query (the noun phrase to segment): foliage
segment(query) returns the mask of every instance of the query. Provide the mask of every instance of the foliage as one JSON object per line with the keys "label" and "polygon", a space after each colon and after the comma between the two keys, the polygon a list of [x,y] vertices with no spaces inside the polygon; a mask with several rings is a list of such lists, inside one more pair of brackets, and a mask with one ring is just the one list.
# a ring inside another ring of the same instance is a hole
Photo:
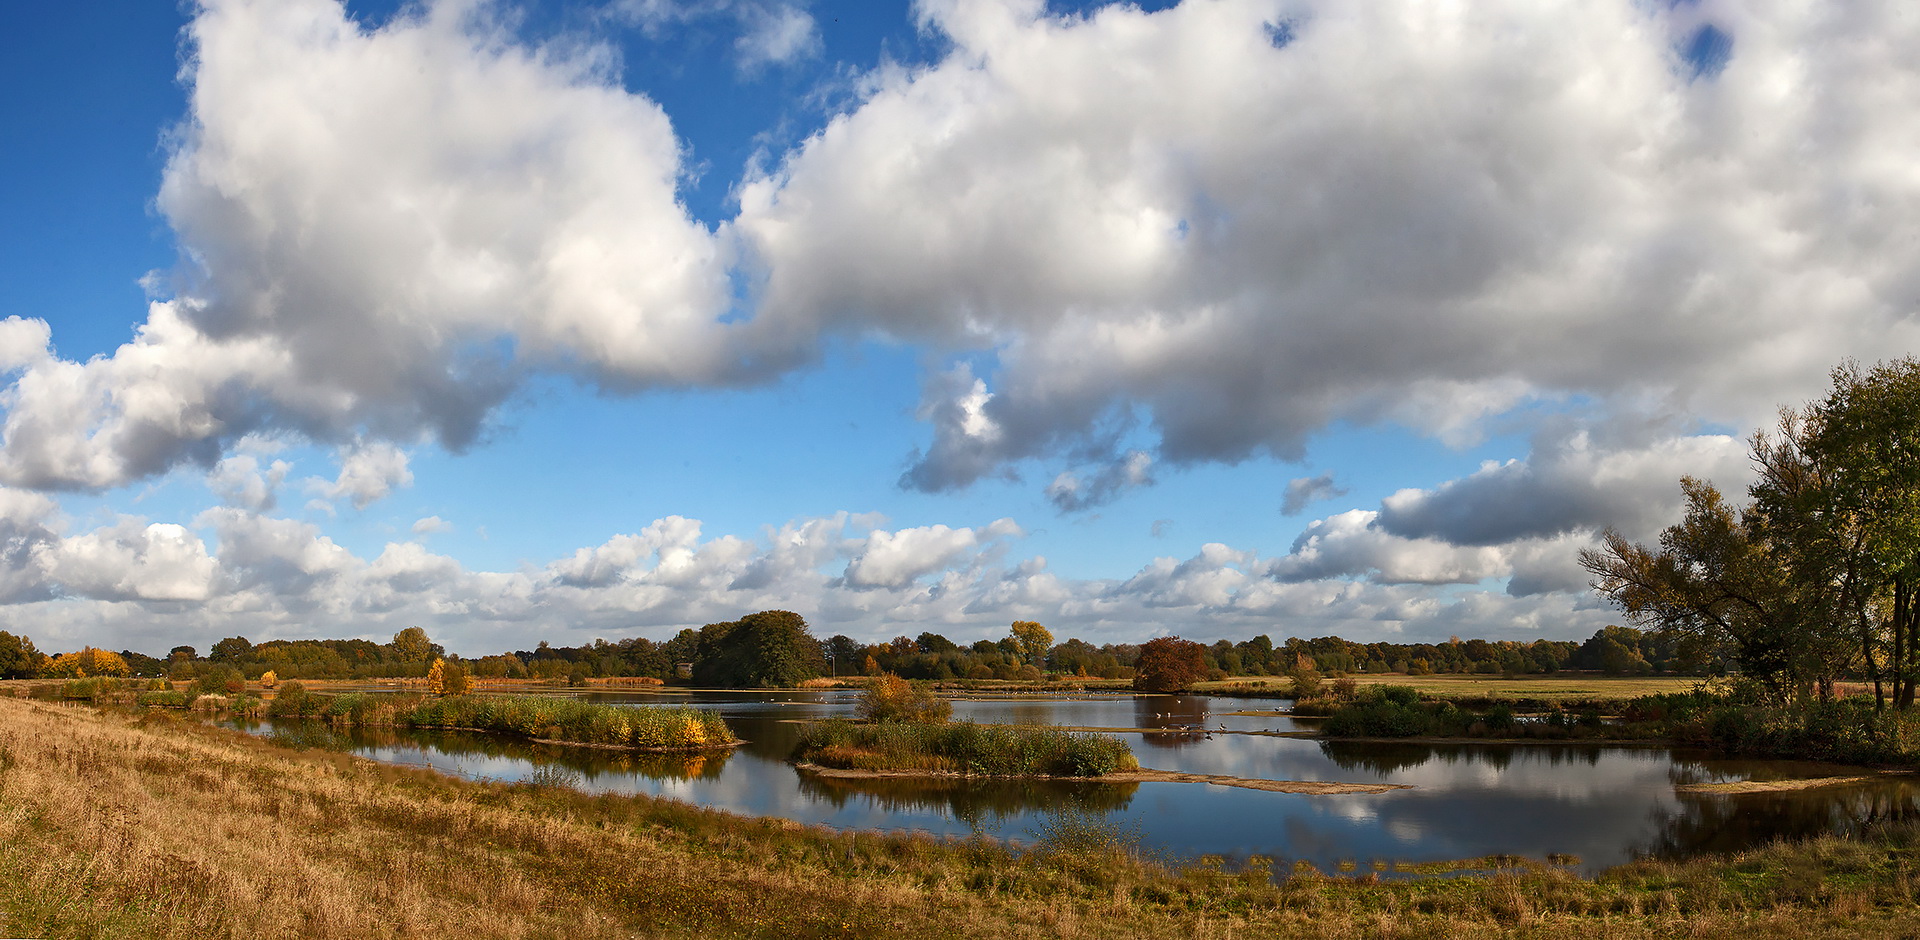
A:
{"label": "foliage", "polygon": [[735,741],[723,719],[711,711],[685,707],[645,707],[588,703],[573,700],[530,696],[455,696],[421,700],[412,710],[398,716],[396,723],[418,727],[444,727],[517,734],[528,737],[572,743],[645,749],[687,749],[729,744]]}
{"label": "foliage", "polygon": [[465,664],[459,661],[443,663],[441,682],[443,694],[452,695],[462,695],[471,692],[473,684],[469,672]]}
{"label": "foliage", "polygon": [[395,634],[388,646],[392,658],[400,663],[417,665],[421,671],[415,675],[423,675],[429,661],[435,658],[444,656],[445,650],[438,644],[433,642],[422,628],[415,626],[410,626]]}
{"label": "foliage", "polygon": [[37,650],[31,640],[25,636],[17,636],[5,631],[0,631],[0,678],[13,679],[38,677],[47,662],[47,658]]}
{"label": "foliage", "polygon": [[215,643],[210,652],[208,658],[214,662],[224,662],[233,663],[239,661],[252,651],[253,644],[244,637],[237,636],[227,638]]}
{"label": "foliage", "polygon": [[392,726],[448,728],[502,733],[537,739],[600,746],[666,750],[694,749],[735,743],[723,719],[713,712],[683,707],[642,707],[588,703],[575,700],[534,696],[430,696],[354,693],[330,696],[311,693],[295,682],[286,683],[267,709],[272,717],[315,717],[350,726]]}
{"label": "foliage", "polygon": [[164,690],[144,691],[137,695],[136,704],[147,707],[186,708],[188,704],[186,694],[180,691]]}
{"label": "foliage", "polygon": [[833,767],[868,770],[907,770],[987,776],[1034,776],[1092,777],[1139,767],[1126,743],[1101,735],[1040,726],[985,724],[970,722],[856,724],[842,719],[809,724],[801,733],[798,752],[800,759]]}
{"label": "foliage", "polygon": [[277,718],[307,718],[318,717],[327,702],[326,698],[310,693],[299,680],[289,680],[280,684],[274,697],[267,705],[267,715]]}
{"label": "foliage", "polygon": [[189,697],[200,695],[222,695],[237,694],[245,690],[245,681],[238,669],[228,664],[217,664],[206,669],[194,680],[189,690]]}
{"label": "foliage", "polygon": [[877,722],[902,721],[906,722],[937,723],[947,721],[952,711],[952,703],[937,696],[928,688],[910,683],[891,673],[884,673],[863,689],[856,706],[857,713],[861,719]]}
{"label": "foliage", "polygon": [[1699,649],[1727,648],[1742,674],[1759,682],[1771,704],[1831,697],[1835,678],[1851,674],[1871,678],[1877,703],[1910,708],[1920,687],[1920,421],[1920,360],[1907,358],[1864,371],[1851,363],[1834,370],[1827,398],[1783,414],[1776,432],[1754,434],[1749,447],[1758,474],[1745,507],[1730,506],[1708,482],[1682,480],[1689,507],[1681,522],[1663,532],[1657,552],[1608,532],[1602,549],[1581,554],[1596,589],[1640,622],[1686,637]]}
{"label": "foliage", "polygon": [[709,624],[699,631],[694,671],[695,682],[723,687],[791,687],[825,672],[825,662],[819,643],[811,637],[804,619],[790,611],[771,610],[750,614],[734,622]]}
{"label": "foliage", "polygon": [[1042,665],[1053,645],[1053,635],[1040,622],[1024,621],[1013,621],[1010,627],[1010,638],[1018,648],[1019,652],[1032,664]]}
{"label": "foliage", "polygon": [[75,652],[56,656],[40,671],[43,676],[53,678],[83,678],[91,676],[104,676],[125,677],[131,675],[131,670],[119,654],[89,646]]}
{"label": "foliage", "polygon": [[1141,647],[1134,685],[1135,690],[1150,692],[1174,692],[1185,691],[1207,676],[1207,667],[1203,647],[1199,644],[1172,636],[1153,639]]}

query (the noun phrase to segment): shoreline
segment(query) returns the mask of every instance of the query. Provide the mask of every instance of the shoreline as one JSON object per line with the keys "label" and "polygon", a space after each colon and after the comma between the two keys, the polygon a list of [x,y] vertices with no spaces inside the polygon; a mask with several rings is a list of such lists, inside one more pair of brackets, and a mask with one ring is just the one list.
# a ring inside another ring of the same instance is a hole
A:
{"label": "shoreline", "polygon": [[864,770],[827,767],[803,760],[794,764],[796,770],[824,778],[854,780],[879,779],[1017,780],[1134,784],[1156,782],[1200,783],[1299,795],[1335,795],[1384,792],[1414,788],[1409,784],[1364,784],[1318,781],[1284,781],[1147,769],[1120,771],[1096,777],[1068,777],[1044,775],[995,776],[938,771],[892,770]]}

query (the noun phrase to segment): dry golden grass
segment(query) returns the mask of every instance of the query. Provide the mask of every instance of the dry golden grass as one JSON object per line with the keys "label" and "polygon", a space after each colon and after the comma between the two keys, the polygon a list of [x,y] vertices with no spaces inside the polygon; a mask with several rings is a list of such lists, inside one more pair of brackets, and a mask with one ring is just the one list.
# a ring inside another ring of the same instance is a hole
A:
{"label": "dry golden grass", "polygon": [[1744,862],[1637,867],[1623,877],[1590,882],[1543,865],[1494,876],[1382,882],[1305,873],[1275,884],[1262,869],[1236,873],[1205,866],[1176,873],[1126,856],[1013,851],[999,844],[822,831],[642,798],[589,797],[567,789],[471,783],[326,752],[298,752],[182,719],[0,698],[0,935],[62,937],[724,937],[937,936],[1122,938],[1616,936],[1620,937],[1901,936],[1920,927],[1905,859],[1894,850],[1837,842],[1819,851],[1845,862],[1844,871],[1763,852]]}

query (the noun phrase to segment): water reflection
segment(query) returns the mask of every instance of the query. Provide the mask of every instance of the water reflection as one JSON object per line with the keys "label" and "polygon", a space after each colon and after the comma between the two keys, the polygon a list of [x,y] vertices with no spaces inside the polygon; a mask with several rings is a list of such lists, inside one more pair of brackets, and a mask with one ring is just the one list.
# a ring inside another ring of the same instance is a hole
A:
{"label": "water reflection", "polygon": [[1778,840],[1802,839],[1825,834],[1855,834],[1876,823],[1920,821],[1920,787],[1906,780],[1878,780],[1869,782],[1826,786],[1817,798],[1808,798],[1807,791],[1778,793],[1682,794],[1678,798],[1687,811],[1667,817],[1656,836],[1638,848],[1638,854],[1664,858],[1683,858],[1705,853],[1730,853]]}
{"label": "water reflection", "polygon": [[1365,743],[1229,734],[1218,731],[1291,727],[1283,717],[1232,715],[1238,704],[1187,696],[1104,696],[1057,700],[1003,697],[956,700],[958,719],[1114,728],[1149,768],[1258,778],[1408,784],[1414,789],[1340,796],[1302,796],[1193,784],[1108,785],[994,781],[826,780],[799,774],[788,763],[805,721],[852,714],[855,692],[592,694],[608,702],[683,702],[719,712],[746,746],[689,758],[537,744],[501,735],[384,729],[342,731],[311,723],[255,723],[252,730],[297,747],[322,747],[479,778],[532,781],[543,768],[560,768],[588,792],[663,796],[727,810],[850,829],[920,830],[938,835],[984,834],[1023,840],[1056,808],[1072,800],[1140,833],[1147,850],[1173,858],[1266,856],[1310,861],[1326,870],[1343,860],[1447,860],[1497,854],[1578,856],[1589,873],[1645,855],[1672,857],[1749,848],[1782,837],[1852,831],[1877,820],[1920,818],[1920,784],[1897,778],[1780,793],[1731,795],[1677,792],[1677,785],[1804,775],[1808,767],[1777,762],[1731,761],[1695,751],[1567,745]]}
{"label": "water reflection", "polygon": [[1160,733],[1143,733],[1140,740],[1149,747],[1157,749],[1175,749],[1193,746],[1209,739],[1210,702],[1207,698],[1188,695],[1142,695],[1134,698],[1134,727],[1145,729],[1167,729]]}
{"label": "water reflection", "polygon": [[940,811],[962,822],[974,835],[993,831],[1002,822],[1065,805],[1076,805],[1093,814],[1126,811],[1140,785],[1136,784],[1103,784],[1050,781],[996,781],[871,779],[863,780],[819,777],[803,773],[798,777],[800,792],[842,807],[856,800],[890,811]]}

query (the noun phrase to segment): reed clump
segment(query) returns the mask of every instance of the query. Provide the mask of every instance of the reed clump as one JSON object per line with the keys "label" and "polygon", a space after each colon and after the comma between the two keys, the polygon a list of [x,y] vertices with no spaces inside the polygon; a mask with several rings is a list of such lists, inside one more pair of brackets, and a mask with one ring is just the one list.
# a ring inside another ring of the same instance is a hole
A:
{"label": "reed clump", "polygon": [[1139,768],[1138,762],[1124,742],[1102,735],[1040,726],[983,724],[967,721],[944,723],[891,722],[860,724],[844,720],[831,720],[810,724],[801,734],[797,755],[800,760],[835,768],[875,771],[904,771],[990,776],[1096,777]]}
{"label": "reed clump", "polygon": [[267,711],[275,718],[320,718],[342,726],[437,728],[490,732],[572,744],[650,750],[693,750],[738,744],[720,715],[689,707],[610,705],[536,696],[434,696],[355,693],[324,695],[310,692],[296,682],[287,682]]}

